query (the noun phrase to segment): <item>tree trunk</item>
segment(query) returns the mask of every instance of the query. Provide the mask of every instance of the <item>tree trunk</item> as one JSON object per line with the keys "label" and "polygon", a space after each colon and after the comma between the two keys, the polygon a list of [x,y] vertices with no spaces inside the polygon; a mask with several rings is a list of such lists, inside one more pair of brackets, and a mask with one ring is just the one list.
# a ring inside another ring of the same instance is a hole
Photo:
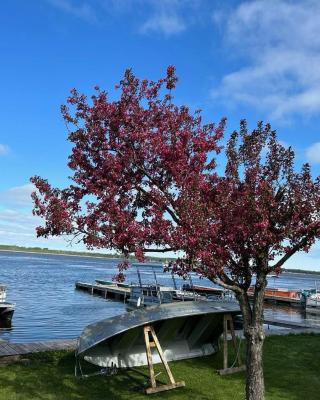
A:
{"label": "tree trunk", "polygon": [[263,364],[262,358],[263,354],[263,350],[264,336],[263,326],[256,324],[255,326],[251,325],[246,333],[245,333],[247,345],[247,351],[246,364],[247,368],[246,389],[246,400],[264,400],[264,387]]}
{"label": "tree trunk", "polygon": [[263,359],[263,346],[265,335],[264,336],[263,319],[263,307],[265,288],[267,283],[265,274],[257,275],[254,297],[252,305],[249,302],[247,293],[243,292],[242,294],[237,296],[239,301],[243,316],[244,328],[244,333],[246,340],[247,347],[246,362],[247,373],[246,374],[246,400],[264,400],[264,392]]}

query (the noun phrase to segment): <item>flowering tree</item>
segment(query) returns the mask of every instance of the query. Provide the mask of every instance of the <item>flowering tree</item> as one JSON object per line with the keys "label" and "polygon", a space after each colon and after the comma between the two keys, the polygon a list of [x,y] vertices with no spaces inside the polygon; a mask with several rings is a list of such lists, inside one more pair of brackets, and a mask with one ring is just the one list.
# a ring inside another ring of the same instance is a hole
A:
{"label": "flowering tree", "polygon": [[[80,238],[88,248],[106,248],[120,251],[126,256],[132,253],[142,261],[146,252],[182,251],[184,256],[170,264],[174,271],[183,274],[193,271],[226,288],[233,290],[240,304],[244,320],[244,331],[247,342],[247,374],[246,395],[248,400],[260,400],[264,398],[264,387],[262,363],[263,331],[263,299],[269,272],[279,273],[284,262],[298,250],[308,250],[319,235],[319,180],[312,181],[308,164],[298,174],[293,170],[294,155],[291,149],[286,149],[277,142],[276,135],[269,125],[258,124],[258,128],[248,134],[245,120],[241,122],[240,132],[232,134],[226,148],[227,165],[224,177],[216,175],[216,157],[221,149],[218,144],[223,135],[225,123],[224,118],[218,125],[202,123],[200,111],[192,115],[186,106],[173,105],[171,92],[177,82],[174,67],[169,66],[166,77],[155,82],[145,80],[139,81],[128,69],[118,87],[121,93],[118,100],[110,101],[106,92],[97,89],[90,102],[74,89],[67,100],[72,110],[63,105],[62,112],[67,123],[73,126],[68,139],[74,144],[68,165],[73,172],[72,184],[64,190],[52,188],[47,181],[37,176],[30,178],[38,190],[33,195],[35,214],[44,218],[46,224],[37,228],[37,235],[46,237],[65,234]],[[129,266],[125,261],[120,264],[118,279],[124,279],[124,270]],[[246,291],[254,283],[254,298],[251,304]]]}

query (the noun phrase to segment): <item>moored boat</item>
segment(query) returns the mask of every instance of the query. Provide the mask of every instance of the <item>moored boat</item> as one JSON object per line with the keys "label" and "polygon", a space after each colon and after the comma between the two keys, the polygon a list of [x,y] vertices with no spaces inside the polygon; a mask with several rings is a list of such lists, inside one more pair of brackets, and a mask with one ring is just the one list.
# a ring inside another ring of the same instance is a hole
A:
{"label": "moored boat", "polygon": [[172,303],[174,300],[174,289],[163,286],[157,285],[139,285],[135,286],[130,286],[130,296],[128,300],[127,308],[130,310],[138,308],[142,308],[154,305],[161,304]]}
{"label": "moored boat", "polygon": [[9,324],[11,323],[12,317],[15,309],[15,305],[13,303],[1,302],[0,303],[0,323]]}
{"label": "moored boat", "polygon": [[306,300],[306,312],[313,314],[320,314],[320,293],[318,292],[311,294]]}
{"label": "moored boat", "polygon": [[220,296],[226,291],[222,288],[213,287],[197,285],[189,284],[184,284],[183,286],[183,290],[186,291],[192,292],[204,295],[216,295]]}
{"label": "moored boat", "polygon": [[10,325],[15,308],[15,304],[7,302],[5,302],[6,296],[6,291],[7,287],[6,286],[1,284],[0,287],[0,324],[6,326]]}
{"label": "moored boat", "polygon": [[[267,287],[265,291],[265,295],[264,300],[267,301],[273,301],[278,302],[289,303],[292,305],[301,305],[304,303],[305,299],[303,295],[301,290],[282,288],[271,288]],[[248,290],[248,296],[252,298],[254,295],[254,287],[250,287]]]}

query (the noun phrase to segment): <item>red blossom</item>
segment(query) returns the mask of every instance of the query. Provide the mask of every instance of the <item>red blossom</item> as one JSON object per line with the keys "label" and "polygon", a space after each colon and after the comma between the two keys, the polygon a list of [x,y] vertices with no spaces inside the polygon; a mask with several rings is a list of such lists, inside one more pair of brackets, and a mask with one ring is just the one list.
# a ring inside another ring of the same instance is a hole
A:
{"label": "red blossom", "polygon": [[166,77],[155,82],[136,78],[131,70],[127,70],[119,85],[120,95],[118,100],[109,101],[107,93],[97,88],[97,93],[88,102],[87,97],[73,89],[67,101],[72,110],[63,105],[62,112],[67,123],[76,124],[70,130],[69,139],[73,145],[68,165],[73,172],[73,184],[63,190],[55,189],[39,177],[31,178],[39,192],[33,194],[35,214],[44,218],[46,224],[36,230],[39,236],[66,234],[78,235],[89,248],[105,248],[134,254],[141,262],[149,249],[183,251],[186,256],[171,264],[173,268],[183,274],[192,270],[228,286],[245,288],[250,285],[252,276],[260,271],[278,271],[284,261],[298,250],[307,251],[319,235],[319,179],[313,182],[309,166],[305,164],[301,172],[295,172],[293,151],[280,145],[270,126],[261,123],[249,134],[245,120],[241,121],[240,131],[232,133],[225,150],[227,164],[224,176],[219,177],[215,171],[217,154],[222,150],[219,141],[223,135],[226,120],[222,119],[218,125],[211,123],[203,125],[199,110],[193,115],[186,106],[178,106],[167,100],[177,81],[174,66],[168,66]]}

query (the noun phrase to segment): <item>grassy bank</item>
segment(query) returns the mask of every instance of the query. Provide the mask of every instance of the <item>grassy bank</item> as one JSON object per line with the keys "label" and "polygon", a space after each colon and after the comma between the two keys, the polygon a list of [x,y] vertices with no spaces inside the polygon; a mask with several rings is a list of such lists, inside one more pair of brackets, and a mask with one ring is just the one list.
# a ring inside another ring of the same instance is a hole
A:
{"label": "grassy bank", "polygon": [[[74,400],[78,399],[89,400],[136,400],[148,398],[142,393],[142,389],[146,384],[147,368],[140,368],[129,371],[122,371],[115,376],[109,377],[98,376],[83,380],[76,380],[73,375],[74,371],[74,354],[63,352],[53,352],[29,356],[30,361],[29,365],[15,364],[0,368],[0,400]],[[318,398],[320,391],[319,369],[320,361],[320,335],[290,335],[288,336],[276,336],[267,338],[265,348],[265,376],[267,391],[266,400],[290,400],[313,399]],[[222,366],[222,355],[218,355],[191,360],[170,363],[175,378],[185,380],[187,387],[150,396],[154,399],[183,400],[187,399],[200,400],[242,400],[244,396],[244,374],[240,373],[224,377],[218,376],[214,371]],[[165,374],[161,373],[158,379],[165,383]]]}

